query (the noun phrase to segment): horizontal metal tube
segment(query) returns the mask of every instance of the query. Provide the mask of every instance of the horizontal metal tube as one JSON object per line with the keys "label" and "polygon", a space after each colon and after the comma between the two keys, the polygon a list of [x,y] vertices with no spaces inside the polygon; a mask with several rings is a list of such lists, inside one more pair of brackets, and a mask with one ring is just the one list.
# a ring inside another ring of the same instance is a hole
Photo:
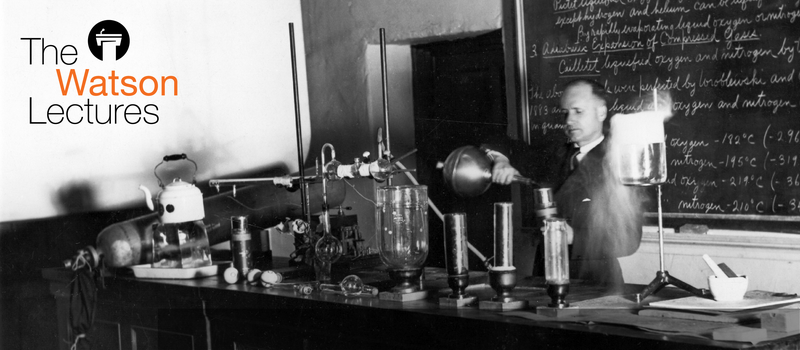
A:
{"label": "horizontal metal tube", "polygon": [[[300,176],[292,176],[290,177],[280,177],[258,178],[225,179],[213,179],[209,180],[209,186],[213,187],[218,186],[242,186],[258,184],[269,183],[281,182],[281,180],[288,179],[292,181],[296,181],[300,179]],[[316,176],[305,176],[304,180],[307,182],[312,182],[319,178]]]}

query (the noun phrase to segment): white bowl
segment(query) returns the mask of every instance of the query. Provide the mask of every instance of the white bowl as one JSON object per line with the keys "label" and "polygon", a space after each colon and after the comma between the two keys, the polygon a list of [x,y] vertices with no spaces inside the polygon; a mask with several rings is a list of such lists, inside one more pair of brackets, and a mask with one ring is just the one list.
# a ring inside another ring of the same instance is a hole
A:
{"label": "white bowl", "polygon": [[743,276],[728,278],[720,278],[716,276],[709,276],[708,279],[709,288],[713,296],[716,301],[731,301],[742,300],[748,286],[748,281],[747,276]]}

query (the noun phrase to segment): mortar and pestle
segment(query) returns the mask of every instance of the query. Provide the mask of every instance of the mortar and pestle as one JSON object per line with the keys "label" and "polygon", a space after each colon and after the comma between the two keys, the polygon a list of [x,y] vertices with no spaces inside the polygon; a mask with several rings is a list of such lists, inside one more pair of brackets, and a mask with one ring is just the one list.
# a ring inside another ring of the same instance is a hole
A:
{"label": "mortar and pestle", "polygon": [[748,288],[748,280],[747,276],[739,276],[724,264],[717,265],[707,254],[703,254],[703,259],[715,274],[708,277],[708,284],[714,300],[719,301],[731,301],[742,300]]}

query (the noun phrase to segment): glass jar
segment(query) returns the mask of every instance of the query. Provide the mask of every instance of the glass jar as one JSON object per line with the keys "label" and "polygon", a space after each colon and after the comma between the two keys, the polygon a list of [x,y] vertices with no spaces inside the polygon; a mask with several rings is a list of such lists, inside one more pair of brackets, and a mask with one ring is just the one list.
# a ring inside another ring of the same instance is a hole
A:
{"label": "glass jar", "polygon": [[162,224],[156,224],[153,231],[153,242],[152,246],[153,256],[153,261],[151,265],[154,268],[193,268],[212,265],[209,242],[205,225],[202,220],[197,220],[178,223]]}

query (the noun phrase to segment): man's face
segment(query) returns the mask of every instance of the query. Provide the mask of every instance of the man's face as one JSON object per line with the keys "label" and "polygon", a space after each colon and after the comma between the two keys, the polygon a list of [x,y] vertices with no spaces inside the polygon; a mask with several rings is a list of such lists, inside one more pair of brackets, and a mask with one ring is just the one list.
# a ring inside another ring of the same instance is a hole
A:
{"label": "man's face", "polygon": [[561,110],[565,113],[566,133],[570,140],[579,146],[583,146],[597,139],[602,135],[603,129],[603,122],[606,117],[607,109],[604,103],[592,94],[590,85],[584,84],[579,84],[570,87],[564,91],[561,100]]}

